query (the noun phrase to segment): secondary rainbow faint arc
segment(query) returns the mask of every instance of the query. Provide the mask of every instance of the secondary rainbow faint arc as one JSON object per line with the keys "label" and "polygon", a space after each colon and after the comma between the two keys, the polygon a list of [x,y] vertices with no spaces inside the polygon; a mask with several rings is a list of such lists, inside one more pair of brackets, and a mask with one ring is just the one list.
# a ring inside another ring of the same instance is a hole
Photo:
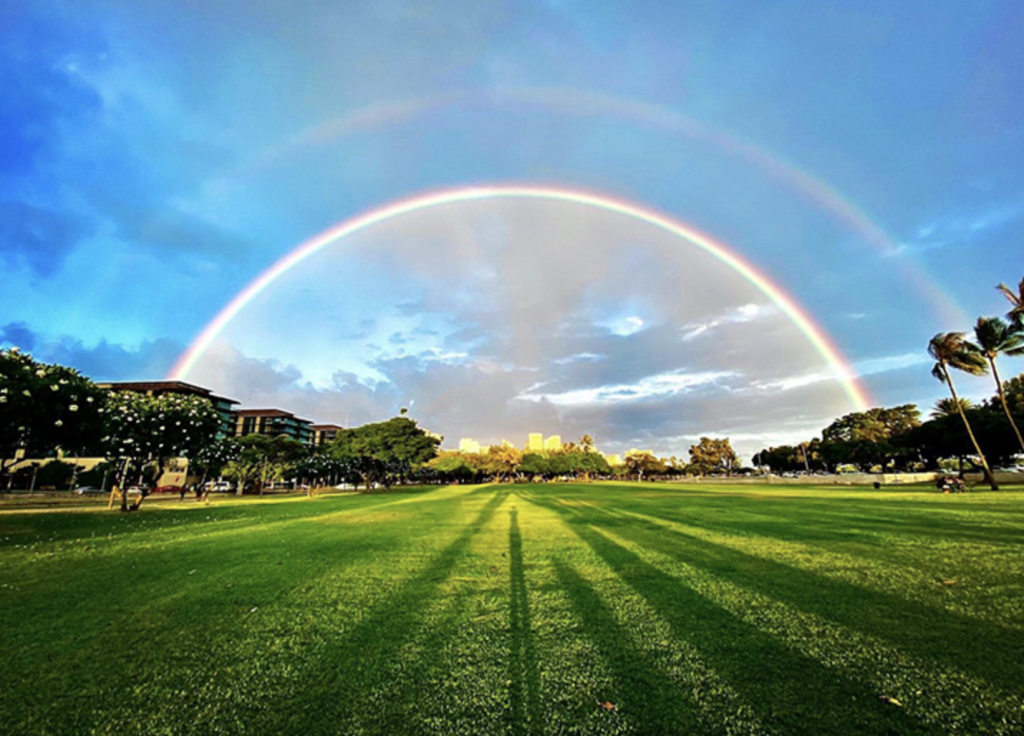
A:
{"label": "secondary rainbow faint arc", "polygon": [[764,294],[787,316],[826,361],[858,411],[870,406],[867,392],[839,350],[805,310],[780,287],[727,246],[687,224],[651,209],[623,200],[579,190],[528,185],[491,185],[465,187],[424,193],[379,207],[341,222],[300,244],[262,273],[233,298],[200,333],[171,369],[168,379],[183,380],[225,327],[259,294],[290,269],[334,242],[392,218],[443,205],[489,199],[533,199],[573,203],[635,218],[673,234],[700,248],[737,272]]}

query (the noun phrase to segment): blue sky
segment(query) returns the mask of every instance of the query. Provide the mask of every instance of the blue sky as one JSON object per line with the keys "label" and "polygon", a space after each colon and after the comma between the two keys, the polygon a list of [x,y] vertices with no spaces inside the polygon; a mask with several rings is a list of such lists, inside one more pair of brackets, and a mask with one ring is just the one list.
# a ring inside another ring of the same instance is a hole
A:
{"label": "blue sky", "polygon": [[[943,390],[929,375],[923,347],[937,330],[968,329],[976,316],[1006,311],[993,286],[1024,275],[1024,6],[1015,2],[658,2],[231,2],[37,2],[0,8],[0,341],[76,367],[99,380],[162,377],[205,324],[246,284],[296,245],[333,224],[377,206],[437,188],[517,181],[584,189],[658,209],[723,241],[803,304],[846,355],[879,404],[933,403]],[[587,430],[609,451],[640,445],[680,455],[699,434],[729,434],[743,450],[814,434],[851,405],[821,359],[795,327],[737,274],[641,224],[565,205],[495,201],[409,215],[360,234],[288,273],[238,317],[189,378],[248,404],[280,406],[319,421],[353,423],[385,418],[403,407],[448,438],[521,439],[529,430],[576,436]],[[968,395],[988,396],[987,382],[964,380]]]}

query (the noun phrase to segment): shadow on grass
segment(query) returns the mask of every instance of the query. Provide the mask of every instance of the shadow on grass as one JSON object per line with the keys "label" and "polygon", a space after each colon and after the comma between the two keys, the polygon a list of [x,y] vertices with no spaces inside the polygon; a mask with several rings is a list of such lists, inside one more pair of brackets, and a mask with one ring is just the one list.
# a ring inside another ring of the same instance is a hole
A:
{"label": "shadow on grass", "polygon": [[597,647],[603,656],[613,679],[612,692],[596,693],[599,699],[614,702],[643,734],[669,734],[688,730],[700,721],[701,714],[680,686],[668,680],[653,661],[630,643],[628,634],[617,621],[610,607],[579,573],[563,561],[554,558],[553,564],[560,588],[570,600],[577,616],[583,623],[585,634]]}
{"label": "shadow on grass", "polygon": [[513,507],[510,511],[509,544],[510,572],[510,602],[509,606],[510,656],[509,668],[512,733],[517,734],[540,733],[543,728],[539,697],[540,683],[523,557],[523,544],[518,522],[518,511]]}
{"label": "shadow on grass", "polygon": [[[602,524],[612,526],[625,538],[740,585],[887,642],[913,656],[937,661],[957,669],[967,671],[995,685],[1018,692],[1024,679],[1024,640],[1020,632],[872,588],[841,581],[708,541],[676,529],[667,529],[613,516]],[[712,524],[691,519],[678,519],[682,523],[710,530],[729,525]],[[670,519],[675,515],[663,514],[662,518]]]}
{"label": "shadow on grass", "polygon": [[788,734],[898,733],[905,734],[927,733],[925,726],[906,714],[882,703],[870,685],[849,678],[792,649],[774,637],[741,620],[630,551],[593,530],[605,526],[614,527],[625,538],[628,524],[591,513],[587,514],[546,499],[526,496],[530,501],[561,515],[573,531],[628,585],[645,598],[671,628],[676,637],[693,645],[711,668],[738,692],[765,725]]}
{"label": "shadow on grass", "polygon": [[334,496],[312,499],[296,496],[285,501],[253,498],[236,504],[217,504],[207,505],[195,502],[194,497],[182,502],[174,501],[143,507],[138,513],[122,514],[116,509],[87,509],[68,507],[60,510],[0,515],[0,548],[18,545],[42,545],[53,542],[88,541],[95,538],[103,539],[112,534],[121,539],[144,533],[152,540],[157,534],[170,535],[190,531],[215,519],[220,525],[218,529],[280,524],[307,519],[343,510],[364,510],[395,502],[396,498],[417,495],[412,493]]}
{"label": "shadow on grass", "polygon": [[[261,727],[268,732],[287,733],[314,732],[407,733],[410,727],[402,700],[382,701],[376,694],[388,686],[386,664],[401,656],[403,644],[407,641],[443,583],[467,553],[473,539],[487,524],[508,496],[508,490],[498,490],[469,525],[423,569],[375,606],[375,610],[334,643],[322,649],[316,661],[300,669],[299,691],[274,693],[275,701],[268,706],[270,722]],[[422,658],[429,660],[432,653],[423,651]]]}
{"label": "shadow on grass", "polygon": [[879,534],[929,539],[945,543],[953,541],[1016,544],[1024,543],[1024,518],[1007,518],[1008,524],[984,524],[966,520],[960,515],[982,510],[975,507],[951,508],[930,508],[919,505],[912,507],[899,507],[891,503],[866,504],[861,501],[852,504],[843,499],[835,502],[835,508],[825,508],[818,503],[801,505],[797,525],[793,507],[773,507],[769,503],[753,509],[748,506],[744,510],[755,512],[756,516],[745,521],[715,519],[716,523],[729,524],[736,528],[755,531],[760,527],[768,527],[781,538],[813,541],[822,539],[849,541],[865,541],[877,544]]}

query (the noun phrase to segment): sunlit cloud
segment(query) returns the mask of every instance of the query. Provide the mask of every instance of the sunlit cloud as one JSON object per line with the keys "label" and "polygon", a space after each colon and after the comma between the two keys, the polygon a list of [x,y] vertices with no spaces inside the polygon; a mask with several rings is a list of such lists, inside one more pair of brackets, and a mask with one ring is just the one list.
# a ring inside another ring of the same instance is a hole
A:
{"label": "sunlit cloud", "polygon": [[606,360],[608,356],[606,355],[589,352],[583,352],[553,360],[556,365],[565,365],[578,362],[593,362]]}
{"label": "sunlit cloud", "polygon": [[669,397],[689,392],[698,387],[714,383],[722,379],[733,377],[736,373],[724,371],[712,372],[688,373],[678,372],[668,373],[650,376],[632,384],[618,384],[571,390],[558,393],[535,393],[525,392],[516,398],[527,401],[544,401],[561,406],[612,404],[642,401],[648,399]]}
{"label": "sunlit cloud", "polygon": [[636,333],[644,328],[645,320],[638,316],[632,315],[630,316],[622,317],[599,324],[608,329],[614,334],[620,336],[628,336]]}
{"label": "sunlit cloud", "polygon": [[774,309],[767,305],[761,305],[753,303],[748,303],[727,312],[717,317],[701,322],[691,323],[684,326],[683,341],[689,341],[706,334],[723,325],[747,322],[762,316],[774,313]]}
{"label": "sunlit cloud", "polygon": [[[869,359],[854,363],[851,367],[855,375],[862,378],[868,376],[902,370],[907,368],[931,363],[932,359],[924,352],[915,352]],[[822,370],[805,373],[767,382],[755,381],[750,384],[753,388],[763,391],[786,391],[828,381],[834,381],[838,380],[834,372]]]}

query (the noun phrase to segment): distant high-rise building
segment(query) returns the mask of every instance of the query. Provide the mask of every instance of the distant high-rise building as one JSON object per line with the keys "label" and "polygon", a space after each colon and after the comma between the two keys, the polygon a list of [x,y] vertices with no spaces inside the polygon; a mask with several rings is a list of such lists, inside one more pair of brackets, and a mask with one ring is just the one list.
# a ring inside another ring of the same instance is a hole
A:
{"label": "distant high-rise building", "polygon": [[542,451],[544,448],[544,439],[542,433],[531,433],[528,435],[527,450],[532,451]]}
{"label": "distant high-rise building", "polygon": [[552,435],[545,439],[544,444],[544,449],[549,450],[560,450],[562,447],[562,443],[560,435]]}
{"label": "distant high-rise building", "polygon": [[475,454],[480,452],[481,446],[479,442],[470,438],[461,438],[459,444],[459,452],[473,453]]}

